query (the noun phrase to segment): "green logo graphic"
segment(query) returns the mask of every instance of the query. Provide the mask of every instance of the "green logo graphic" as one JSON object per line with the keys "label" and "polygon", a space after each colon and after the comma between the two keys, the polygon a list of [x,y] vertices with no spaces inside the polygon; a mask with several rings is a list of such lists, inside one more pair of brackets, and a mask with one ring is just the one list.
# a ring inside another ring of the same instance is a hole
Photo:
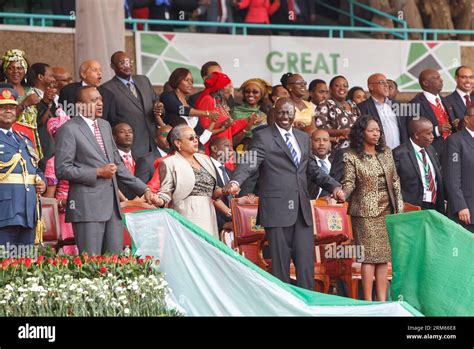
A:
{"label": "green logo graphic", "polygon": [[200,67],[194,65],[175,48],[173,41],[175,34],[158,34],[140,33],[140,38],[141,56],[136,59],[141,59],[141,73],[149,77],[153,85],[162,85],[167,82],[168,78],[175,69],[181,67],[189,69],[192,73],[195,84],[203,84],[200,73]]}
{"label": "green logo graphic", "polygon": [[455,89],[456,83],[453,76],[456,69],[460,64],[460,51],[459,44],[455,42],[440,43],[438,42],[411,43],[406,60],[406,65],[405,72],[400,75],[396,80],[401,91],[412,92],[420,92],[421,88],[418,82],[418,77],[421,71],[428,69],[433,69],[438,70],[443,80],[443,91],[451,91]]}

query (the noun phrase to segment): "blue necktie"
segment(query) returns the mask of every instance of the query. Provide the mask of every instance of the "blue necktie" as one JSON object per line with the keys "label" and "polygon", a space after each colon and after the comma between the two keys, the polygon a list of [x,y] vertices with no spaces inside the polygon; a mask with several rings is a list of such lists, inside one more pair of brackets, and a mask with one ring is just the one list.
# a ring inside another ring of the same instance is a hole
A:
{"label": "blue necktie", "polygon": [[294,163],[297,168],[299,165],[299,161],[297,153],[292,144],[290,139],[291,135],[289,132],[285,134],[286,139],[286,143],[289,149]]}
{"label": "blue necktie", "polygon": [[13,132],[9,131],[7,131],[6,135],[13,139],[15,142],[15,143],[19,145],[20,144],[19,142],[14,135]]}
{"label": "blue necktie", "polygon": [[327,174],[329,174],[329,169],[326,164],[325,161],[324,161],[320,159],[319,162],[320,163],[320,167],[323,171],[324,172]]}

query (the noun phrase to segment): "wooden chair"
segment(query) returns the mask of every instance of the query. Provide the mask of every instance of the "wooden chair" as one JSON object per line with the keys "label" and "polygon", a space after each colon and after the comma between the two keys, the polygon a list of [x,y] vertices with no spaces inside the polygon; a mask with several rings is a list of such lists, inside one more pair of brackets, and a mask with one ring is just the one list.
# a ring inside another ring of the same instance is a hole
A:
{"label": "wooden chair", "polygon": [[[138,199],[133,199],[135,200],[130,200],[122,201],[120,204],[122,213],[126,213],[143,210],[155,209],[155,206],[147,204],[147,203],[143,201]],[[132,244],[130,235],[126,228],[124,226],[123,231],[124,236],[123,241],[123,249],[127,246],[131,247]]]}
{"label": "wooden chair", "polygon": [[41,197],[40,199],[41,205],[41,213],[44,224],[43,238],[42,245],[51,246],[55,251],[59,252],[62,247],[67,246],[76,245],[74,237],[67,238],[63,240],[61,236],[61,226],[59,216],[59,212],[58,203],[55,198]]}
{"label": "wooden chair", "polygon": [[315,239],[315,280],[323,284],[323,292],[327,293],[331,284],[335,284],[341,277],[341,263],[340,259],[334,258],[325,258],[325,251],[326,247],[332,244],[338,245],[352,243],[353,239],[352,234],[352,227],[350,217],[347,213],[348,203],[338,204],[332,199],[321,198],[321,199],[311,201],[311,205],[313,218],[313,224]]}
{"label": "wooden chair", "polygon": [[[231,200],[232,222],[232,226],[233,244],[239,253],[263,269],[269,271],[269,264],[264,260],[262,251],[265,233],[264,228],[257,225],[256,222],[259,201],[257,196],[253,202],[249,202],[246,197],[241,198],[235,198]],[[221,237],[224,235],[221,232]]]}

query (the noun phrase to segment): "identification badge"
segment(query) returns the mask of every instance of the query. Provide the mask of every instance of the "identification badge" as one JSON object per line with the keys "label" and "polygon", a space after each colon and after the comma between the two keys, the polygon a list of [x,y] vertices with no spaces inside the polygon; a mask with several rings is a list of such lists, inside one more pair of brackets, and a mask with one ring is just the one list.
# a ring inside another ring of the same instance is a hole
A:
{"label": "identification badge", "polygon": [[426,202],[430,202],[431,204],[432,200],[432,192],[428,190],[425,190],[423,194],[423,201]]}

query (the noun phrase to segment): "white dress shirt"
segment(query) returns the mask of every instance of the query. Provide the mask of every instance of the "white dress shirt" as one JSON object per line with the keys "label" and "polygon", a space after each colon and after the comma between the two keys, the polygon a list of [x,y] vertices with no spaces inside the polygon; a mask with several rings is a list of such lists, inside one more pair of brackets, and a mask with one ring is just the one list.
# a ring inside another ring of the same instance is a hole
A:
{"label": "white dress shirt", "polygon": [[397,117],[392,108],[391,100],[387,97],[383,103],[380,103],[376,98],[371,97],[373,100],[380,118],[382,125],[385,137],[386,144],[390,149],[394,149],[400,145],[400,131],[398,126]]}
{"label": "white dress shirt", "polygon": [[222,169],[220,168],[224,165],[222,163],[211,157],[210,158],[217,170],[216,172],[217,172],[223,184],[224,183],[226,182],[225,180],[224,173],[222,173]]}
{"label": "white dress shirt", "polygon": [[463,100],[464,105],[466,105],[466,101],[465,96],[467,95],[470,100],[470,94],[459,89],[456,89],[457,92],[461,98],[462,102]]}
{"label": "white dress shirt", "polygon": [[472,135],[470,136],[474,138],[474,131],[471,130],[467,127],[464,128],[470,133],[468,134]]}
{"label": "white dress shirt", "polygon": [[86,122],[90,129],[93,135],[95,136],[94,127],[94,121],[81,115],[81,114],[78,115]]}
{"label": "white dress shirt", "polygon": [[132,154],[130,150],[128,153],[121,150],[117,148],[118,151],[121,157],[121,158],[125,160],[125,155],[128,155],[130,160],[133,165],[134,163],[133,157]]}
{"label": "white dress shirt", "polygon": [[[420,151],[422,148],[416,144],[410,138],[410,141],[417,155],[414,156],[416,157],[418,164],[420,173],[421,173],[422,182],[424,191],[428,191],[428,188],[425,177],[425,171],[422,159],[422,155]],[[425,147],[425,150],[426,158],[432,174],[435,186],[436,191],[437,189],[436,177],[436,173],[435,171],[429,155]]]}
{"label": "white dress shirt", "polygon": [[301,149],[293,133],[293,129],[292,127],[287,131],[281,128],[275,123],[275,125],[279,131],[286,145],[286,134],[289,133],[290,133],[291,136],[289,138],[294,150],[295,150],[297,154],[298,162],[301,162]]}
{"label": "white dress shirt", "polygon": [[168,153],[167,153],[160,148],[158,147],[155,148],[158,150],[158,151],[161,157],[164,157],[168,155]]}

